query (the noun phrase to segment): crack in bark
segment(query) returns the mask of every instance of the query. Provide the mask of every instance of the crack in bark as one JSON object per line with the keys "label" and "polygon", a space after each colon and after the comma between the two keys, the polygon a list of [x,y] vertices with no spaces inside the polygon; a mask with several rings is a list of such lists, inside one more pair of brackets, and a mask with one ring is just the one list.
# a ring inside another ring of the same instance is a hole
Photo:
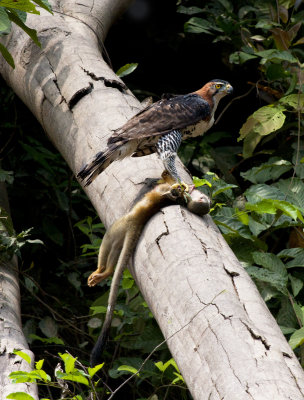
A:
{"label": "crack in bark", "polygon": [[89,81],[89,86],[82,88],[75,93],[74,94],[71,98],[68,104],[69,109],[72,110],[77,103],[84,97],[88,94],[91,93],[94,87],[92,83],[90,82]]}
{"label": "crack in bark", "polygon": [[245,392],[254,400],[254,398],[249,391],[250,389],[248,382],[246,382],[246,388]]}
{"label": "crack in bark", "polygon": [[104,77],[99,77],[94,74],[94,73],[82,68],[85,73],[89,76],[95,81],[102,81],[106,87],[111,87],[118,90],[123,93],[128,90],[127,86],[124,83],[114,79],[108,79]]}
{"label": "crack in bark", "polygon": [[166,223],[166,221],[163,221],[166,228],[166,231],[161,233],[155,240],[156,243],[160,251],[160,252],[164,258],[164,256],[162,252],[161,247],[159,243],[162,237],[165,236],[169,235],[169,231],[168,227]]}
{"label": "crack in bark", "polygon": [[223,265],[224,271],[231,277],[232,283],[236,294],[240,302],[242,303],[242,302],[239,295],[234,279],[234,278],[239,276],[240,275],[239,273],[234,271],[230,271],[226,268],[224,264]]}
{"label": "crack in bark", "polygon": [[[60,104],[64,102],[67,104],[67,102],[61,91],[60,87],[59,86],[57,76],[53,67],[48,57],[47,58],[47,54],[45,54],[45,57],[49,64],[49,66],[54,76],[54,78],[52,79],[58,91],[61,96],[61,101],[58,103]],[[47,98],[44,93],[44,97],[43,101],[47,99]]]}
{"label": "crack in bark", "polygon": [[216,393],[217,393],[220,400],[223,400],[224,398],[220,393],[220,392],[217,386],[216,381],[215,382],[211,376],[211,380],[216,391]]}
{"label": "crack in bark", "polygon": [[296,386],[301,394],[304,395],[304,394],[300,386],[299,386],[297,377],[292,373],[292,371],[287,364],[285,364],[290,372],[291,375],[294,380]]}
{"label": "crack in bark", "polygon": [[197,236],[193,228],[189,222],[187,218],[185,210],[181,207],[181,212],[184,222],[187,223],[190,228],[191,232],[201,244],[203,250],[206,256],[207,258],[208,256],[206,244],[201,240],[202,239],[198,236]]}
{"label": "crack in bark", "polygon": [[244,321],[240,320],[243,325],[245,326],[252,337],[253,339],[261,341],[261,342],[264,346],[267,351],[270,350],[271,346],[267,343],[266,339],[264,338],[260,335],[254,332],[252,328],[248,325]]}
{"label": "crack in bark", "polygon": [[209,303],[204,303],[200,298],[196,292],[197,299],[198,297],[199,302],[205,306],[204,308],[205,308],[210,305],[214,306],[217,310],[218,314],[222,316],[224,320],[232,320],[230,319],[234,316],[232,315],[227,316],[221,312],[217,304],[212,302],[215,300],[216,296],[217,297],[222,293],[225,291],[222,291],[216,295]]}
{"label": "crack in bark", "polygon": [[[243,384],[241,380],[235,372],[230,360],[229,355],[227,351],[219,339],[216,334],[213,330],[208,320],[208,325],[209,329],[213,334],[217,341],[218,345],[220,345],[225,354],[228,361],[228,363],[233,374],[237,380],[240,384],[243,389]],[[254,399],[252,395],[248,392],[248,390],[244,388],[245,392],[253,399]],[[248,388],[248,384],[246,381],[246,388]]]}

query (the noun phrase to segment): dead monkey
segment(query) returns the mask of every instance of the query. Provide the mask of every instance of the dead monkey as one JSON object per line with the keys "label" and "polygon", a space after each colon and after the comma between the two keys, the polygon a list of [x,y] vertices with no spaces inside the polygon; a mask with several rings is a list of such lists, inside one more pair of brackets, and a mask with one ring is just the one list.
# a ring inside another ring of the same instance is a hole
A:
{"label": "dead monkey", "polygon": [[106,343],[111,324],[113,312],[115,307],[119,284],[122,274],[137,243],[143,228],[148,219],[158,211],[165,205],[179,200],[185,204],[185,196],[188,196],[187,203],[187,208],[192,212],[201,215],[208,213],[210,209],[210,202],[207,196],[195,189],[191,193],[191,197],[183,192],[181,188],[175,186],[175,181],[166,170],[162,175],[163,183],[158,184],[139,201],[134,206],[131,211],[116,221],[107,231],[100,247],[98,259],[98,269],[89,276],[88,281],[88,286],[94,286],[112,274],[116,265],[116,269],[112,281],[110,290],[106,315],[101,332],[91,354],[90,365],[94,366],[100,363],[103,349]]}

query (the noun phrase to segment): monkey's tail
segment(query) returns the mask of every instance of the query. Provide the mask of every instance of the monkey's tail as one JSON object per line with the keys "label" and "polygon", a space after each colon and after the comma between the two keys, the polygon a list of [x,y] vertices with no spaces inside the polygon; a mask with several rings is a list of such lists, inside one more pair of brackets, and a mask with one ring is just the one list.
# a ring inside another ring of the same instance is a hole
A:
{"label": "monkey's tail", "polygon": [[102,355],[107,343],[112,320],[113,313],[114,309],[109,306],[108,306],[105,320],[103,324],[102,329],[97,341],[94,346],[90,356],[90,363],[91,367],[93,367],[97,365],[102,363]]}
{"label": "monkey's tail", "polygon": [[119,288],[119,284],[124,270],[131,255],[137,242],[137,238],[141,232],[141,228],[134,234],[129,232],[124,242],[122,250],[118,260],[116,268],[113,276],[109,295],[108,304],[106,315],[102,328],[101,332],[95,345],[91,353],[90,360],[91,368],[98,364],[102,363],[102,354],[107,342],[111,325],[114,310],[118,293]]}
{"label": "monkey's tail", "polygon": [[76,176],[82,180],[85,180],[85,186],[90,185],[95,178],[102,172],[114,161],[118,159],[121,159],[128,155],[126,146],[123,145],[127,142],[121,140],[114,144],[109,145],[107,149],[96,154],[93,160],[82,168]]}

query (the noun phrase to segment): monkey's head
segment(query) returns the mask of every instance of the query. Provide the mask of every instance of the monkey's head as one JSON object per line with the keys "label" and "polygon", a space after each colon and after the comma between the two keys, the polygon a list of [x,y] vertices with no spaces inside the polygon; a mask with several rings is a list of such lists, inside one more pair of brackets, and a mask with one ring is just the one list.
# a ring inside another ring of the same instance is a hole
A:
{"label": "monkey's head", "polygon": [[202,216],[208,213],[209,213],[211,206],[211,201],[208,196],[201,192],[197,189],[194,188],[191,193],[191,195],[186,205],[188,210],[191,212],[196,214]]}

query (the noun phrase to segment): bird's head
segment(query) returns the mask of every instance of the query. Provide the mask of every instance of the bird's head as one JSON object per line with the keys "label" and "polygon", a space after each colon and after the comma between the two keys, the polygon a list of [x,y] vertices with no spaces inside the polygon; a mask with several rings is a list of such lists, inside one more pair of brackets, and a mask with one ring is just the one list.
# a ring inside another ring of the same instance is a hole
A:
{"label": "bird's head", "polygon": [[229,82],[219,79],[213,79],[202,87],[201,89],[196,92],[194,92],[198,94],[207,100],[207,101],[212,99],[215,104],[217,104],[219,100],[228,94],[230,94],[233,92],[233,88]]}

